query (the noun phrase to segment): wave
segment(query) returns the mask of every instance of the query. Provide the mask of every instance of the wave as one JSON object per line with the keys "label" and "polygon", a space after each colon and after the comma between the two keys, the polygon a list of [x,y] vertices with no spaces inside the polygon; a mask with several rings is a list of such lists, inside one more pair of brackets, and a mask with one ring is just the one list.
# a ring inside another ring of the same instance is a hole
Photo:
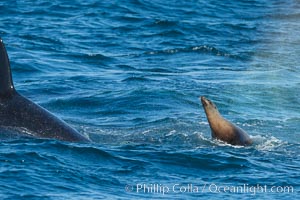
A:
{"label": "wave", "polygon": [[199,46],[195,46],[179,48],[167,49],[161,50],[147,51],[141,54],[130,54],[126,56],[134,56],[138,57],[144,55],[165,55],[170,54],[189,53],[194,53],[207,54],[211,54],[215,56],[227,57],[235,59],[239,59],[239,57],[235,55],[229,53],[225,51],[219,49],[215,47],[208,45],[203,45]]}
{"label": "wave", "polygon": [[124,79],[123,78],[122,82],[142,82],[146,83],[150,81],[155,81],[149,78],[141,77],[129,77]]}
{"label": "wave", "polygon": [[287,146],[288,144],[288,142],[283,141],[273,136],[267,136],[255,135],[257,136],[252,136],[252,138],[254,142],[254,144],[253,144],[257,150],[264,151],[271,151],[276,150],[281,147],[283,146]]}

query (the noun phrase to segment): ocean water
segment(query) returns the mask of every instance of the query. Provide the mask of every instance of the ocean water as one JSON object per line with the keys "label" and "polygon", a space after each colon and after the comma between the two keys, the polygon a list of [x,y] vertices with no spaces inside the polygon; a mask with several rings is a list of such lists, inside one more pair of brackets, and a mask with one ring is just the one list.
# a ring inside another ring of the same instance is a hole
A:
{"label": "ocean water", "polygon": [[[86,144],[18,137],[10,137],[9,130],[1,129],[0,154],[0,199],[220,199],[299,199],[300,195],[300,137],[300,2],[295,0],[279,1],[255,0],[248,1],[194,0],[185,1],[137,0],[70,1],[64,0],[15,1],[0,1],[0,37],[4,40],[10,58],[15,87],[22,94],[50,111],[90,138],[94,143]],[[214,101],[224,117],[246,130],[254,141],[251,147],[235,147],[211,139],[209,126],[198,97],[203,95]]]}

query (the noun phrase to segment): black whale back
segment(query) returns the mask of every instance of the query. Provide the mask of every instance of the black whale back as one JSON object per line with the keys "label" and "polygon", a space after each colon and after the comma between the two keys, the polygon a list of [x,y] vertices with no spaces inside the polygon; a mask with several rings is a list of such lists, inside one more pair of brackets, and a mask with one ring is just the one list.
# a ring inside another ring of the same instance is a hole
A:
{"label": "black whale back", "polygon": [[58,139],[60,140],[77,142],[79,141],[84,142],[88,142],[89,140],[80,134],[74,129],[48,111],[24,97],[21,95],[14,89],[9,59],[7,53],[5,46],[2,40],[0,38],[0,127],[6,127],[19,128],[23,130],[33,136],[41,138]]}

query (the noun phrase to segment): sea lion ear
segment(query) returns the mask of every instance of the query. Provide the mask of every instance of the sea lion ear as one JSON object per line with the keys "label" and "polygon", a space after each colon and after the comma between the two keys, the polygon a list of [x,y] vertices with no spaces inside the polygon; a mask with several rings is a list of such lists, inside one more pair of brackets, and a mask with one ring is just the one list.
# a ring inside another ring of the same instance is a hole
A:
{"label": "sea lion ear", "polygon": [[213,108],[217,109],[216,105],[212,102],[210,102],[213,107]]}

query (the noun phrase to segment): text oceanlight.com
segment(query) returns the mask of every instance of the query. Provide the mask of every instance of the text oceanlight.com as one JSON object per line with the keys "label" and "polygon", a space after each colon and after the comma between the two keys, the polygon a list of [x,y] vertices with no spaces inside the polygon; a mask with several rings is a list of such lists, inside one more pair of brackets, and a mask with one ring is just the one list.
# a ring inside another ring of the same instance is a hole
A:
{"label": "text oceanlight.com", "polygon": [[258,184],[254,185],[245,184],[239,185],[233,186],[235,185],[223,185],[214,183],[198,185],[194,184],[172,184],[168,185],[162,184],[152,184],[138,183],[134,185],[125,185],[125,192],[131,192],[143,194],[160,194],[164,195],[170,193],[176,194],[185,193],[238,193],[236,194],[246,193],[254,195],[258,193],[294,193],[294,189],[293,186],[278,186],[262,185]]}

